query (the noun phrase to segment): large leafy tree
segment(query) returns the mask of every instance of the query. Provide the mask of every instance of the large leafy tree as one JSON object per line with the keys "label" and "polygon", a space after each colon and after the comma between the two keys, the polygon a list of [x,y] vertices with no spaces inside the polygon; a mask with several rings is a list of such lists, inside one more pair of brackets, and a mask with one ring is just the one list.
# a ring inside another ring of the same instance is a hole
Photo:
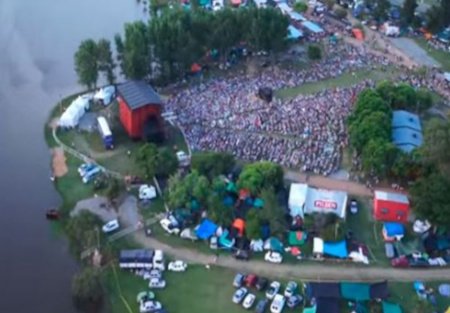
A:
{"label": "large leafy tree", "polygon": [[250,239],[257,239],[261,237],[261,224],[260,219],[256,210],[257,209],[252,209],[247,213],[246,220],[246,226],[245,230],[246,234],[246,237]]}
{"label": "large leafy tree", "polygon": [[74,57],[75,61],[75,70],[77,74],[79,83],[89,89],[95,88],[97,83],[98,77],[98,49],[97,45],[95,41],[91,39],[86,40],[82,41],[76,52]]}
{"label": "large leafy tree", "polygon": [[390,116],[383,112],[374,112],[364,118],[357,123],[351,124],[349,128],[350,140],[352,145],[358,152],[362,152],[364,147],[371,139],[375,139],[377,138],[384,141],[390,141],[391,127]]}
{"label": "large leafy tree", "polygon": [[66,232],[69,239],[69,247],[71,251],[74,255],[79,256],[84,249],[92,248],[92,247],[97,245],[97,236],[101,234],[98,233],[98,228],[101,224],[101,221],[96,216],[91,213],[87,211],[82,211],[81,213],[75,216],[70,218],[66,226]]}
{"label": "large leafy tree", "polygon": [[448,227],[450,224],[450,179],[445,175],[440,173],[432,172],[431,174],[421,177],[416,181],[410,190],[410,194],[412,198],[412,207],[417,216],[424,219],[428,219],[432,223],[442,226]]}
{"label": "large leafy tree", "polygon": [[378,138],[370,139],[364,147],[362,153],[362,163],[363,169],[367,172],[371,172],[379,177],[383,178],[387,176],[392,166],[395,162],[397,157],[398,150],[395,145],[388,141]]}
{"label": "large leafy tree", "polygon": [[226,227],[230,225],[233,219],[233,212],[232,208],[226,207],[223,202],[223,198],[220,193],[216,192],[211,192],[208,196],[207,203],[207,207],[208,217],[219,225]]}
{"label": "large leafy tree", "polygon": [[178,160],[175,154],[170,148],[166,147],[163,147],[159,149],[157,158],[158,162],[158,165],[156,171],[156,175],[164,177],[167,177],[175,173],[178,168],[179,164]]}
{"label": "large leafy tree", "polygon": [[433,164],[437,164],[440,169],[445,172],[450,174],[450,121],[444,121],[436,118],[429,121],[426,125],[424,133],[424,143],[422,147],[423,154],[426,160]]}
{"label": "large leafy tree", "polygon": [[226,153],[214,152],[201,152],[193,154],[191,161],[191,167],[196,170],[201,174],[211,179],[219,175],[229,173],[232,169],[235,163],[234,157],[230,154]]}
{"label": "large leafy tree", "polygon": [[240,175],[238,180],[238,184],[240,188],[245,188],[249,190],[252,194],[258,194],[262,189],[267,188],[274,188],[275,190],[282,186],[283,180],[283,169],[278,165],[273,162],[258,162],[246,165]]}
{"label": "large leafy tree", "polygon": [[287,228],[287,222],[285,216],[285,212],[283,208],[279,205],[274,189],[269,187],[262,190],[260,194],[260,198],[264,201],[264,206],[259,213],[259,216],[262,223],[269,223],[271,231],[272,234],[281,238],[285,232]]}
{"label": "large leafy tree", "polygon": [[100,273],[98,269],[91,267],[85,267],[82,271],[74,276],[72,283],[72,296],[75,304],[77,308],[85,312],[98,312],[101,307],[103,299],[104,293],[103,286],[102,288]]}
{"label": "large leafy tree", "polygon": [[180,175],[174,175],[169,179],[168,194],[168,198],[169,206],[173,208],[190,208],[192,200],[197,200],[202,206],[206,205],[208,201],[208,197],[211,191],[210,186],[208,179],[204,176],[200,175],[197,171],[193,170],[193,171],[184,177],[182,179]]}
{"label": "large leafy tree", "polygon": [[136,161],[142,170],[146,179],[151,179],[155,176],[159,164],[158,155],[158,150],[157,146],[151,143],[146,143],[140,147],[135,155]]}
{"label": "large leafy tree", "polygon": [[405,24],[408,25],[412,24],[413,21],[415,16],[415,11],[418,5],[417,2],[417,0],[405,0],[402,7],[401,14],[402,19]]}
{"label": "large leafy tree", "polygon": [[98,58],[98,70],[103,73],[107,80],[109,84],[113,84],[115,80],[114,69],[116,65],[115,65],[112,54],[111,45],[110,41],[106,39],[100,39],[97,44]]}

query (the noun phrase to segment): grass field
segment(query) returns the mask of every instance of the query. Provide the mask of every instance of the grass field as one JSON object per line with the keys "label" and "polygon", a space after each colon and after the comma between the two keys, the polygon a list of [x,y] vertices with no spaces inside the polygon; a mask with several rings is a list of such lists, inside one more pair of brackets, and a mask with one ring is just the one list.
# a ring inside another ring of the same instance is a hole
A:
{"label": "grass field", "polygon": [[434,59],[441,64],[443,70],[446,71],[450,71],[450,52],[446,52],[441,50],[436,49],[428,45],[427,41],[423,38],[414,38],[415,42],[420,46]]}
{"label": "grass field", "polygon": [[300,94],[310,94],[319,92],[323,90],[332,88],[341,87],[349,87],[360,82],[365,79],[371,79],[377,81],[393,78],[395,76],[396,72],[392,70],[381,71],[377,70],[373,71],[365,70],[358,70],[358,71],[346,73],[338,77],[324,80],[317,82],[311,83],[307,83],[297,87],[282,89],[275,92],[276,96],[282,98],[291,98],[296,96]]}

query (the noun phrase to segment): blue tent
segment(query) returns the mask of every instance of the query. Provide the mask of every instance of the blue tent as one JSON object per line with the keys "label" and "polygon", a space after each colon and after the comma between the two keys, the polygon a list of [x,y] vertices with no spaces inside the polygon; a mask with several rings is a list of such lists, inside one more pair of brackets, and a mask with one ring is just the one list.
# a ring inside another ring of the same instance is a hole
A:
{"label": "blue tent", "polygon": [[211,221],[212,220],[205,219],[199,226],[196,231],[195,231],[198,238],[201,239],[207,239],[214,235],[218,227],[218,226]]}
{"label": "blue tent", "polygon": [[261,226],[261,238],[264,240],[268,239],[270,236],[270,228],[269,224],[265,224]]}
{"label": "blue tent", "polygon": [[219,242],[220,246],[221,246],[225,248],[230,249],[234,246],[235,240],[233,239],[228,238],[229,232],[227,229],[225,229],[222,234],[219,238]]}
{"label": "blue tent", "polygon": [[223,201],[223,204],[228,207],[232,207],[234,203],[234,199],[230,196],[226,196]]}
{"label": "blue tent", "polygon": [[400,236],[404,235],[404,227],[402,224],[393,222],[386,222],[383,226],[387,236],[389,237]]}
{"label": "blue tent", "polygon": [[324,242],[324,248],[323,252],[328,255],[339,258],[347,258],[348,254],[346,242],[344,239],[343,241],[337,242]]}

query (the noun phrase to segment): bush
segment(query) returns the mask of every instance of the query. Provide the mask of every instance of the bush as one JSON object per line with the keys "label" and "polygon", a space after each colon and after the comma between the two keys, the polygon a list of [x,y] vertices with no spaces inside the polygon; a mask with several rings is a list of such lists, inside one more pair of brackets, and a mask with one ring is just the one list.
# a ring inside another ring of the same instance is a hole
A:
{"label": "bush", "polygon": [[294,10],[299,13],[303,13],[307,11],[308,7],[304,2],[296,2],[294,5]]}
{"label": "bush", "polygon": [[345,9],[341,8],[339,8],[339,7],[335,9],[334,12],[337,18],[342,19],[344,19],[347,15],[347,11]]}
{"label": "bush", "polygon": [[322,52],[319,46],[315,45],[310,45],[308,48],[308,57],[312,60],[317,60],[321,59],[322,55]]}
{"label": "bush", "polygon": [[102,305],[103,299],[104,294],[100,279],[100,274],[98,269],[87,267],[82,270],[82,271],[74,276],[72,283],[72,295],[75,306],[81,311],[88,312],[99,312]]}

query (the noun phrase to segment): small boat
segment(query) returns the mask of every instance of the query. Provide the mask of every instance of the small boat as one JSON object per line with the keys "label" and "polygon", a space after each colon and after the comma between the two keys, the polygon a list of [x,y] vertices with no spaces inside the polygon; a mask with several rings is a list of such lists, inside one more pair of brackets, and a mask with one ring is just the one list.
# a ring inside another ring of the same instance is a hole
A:
{"label": "small boat", "polygon": [[46,218],[49,220],[55,220],[59,219],[60,216],[58,211],[55,209],[51,209],[47,210],[46,214]]}

